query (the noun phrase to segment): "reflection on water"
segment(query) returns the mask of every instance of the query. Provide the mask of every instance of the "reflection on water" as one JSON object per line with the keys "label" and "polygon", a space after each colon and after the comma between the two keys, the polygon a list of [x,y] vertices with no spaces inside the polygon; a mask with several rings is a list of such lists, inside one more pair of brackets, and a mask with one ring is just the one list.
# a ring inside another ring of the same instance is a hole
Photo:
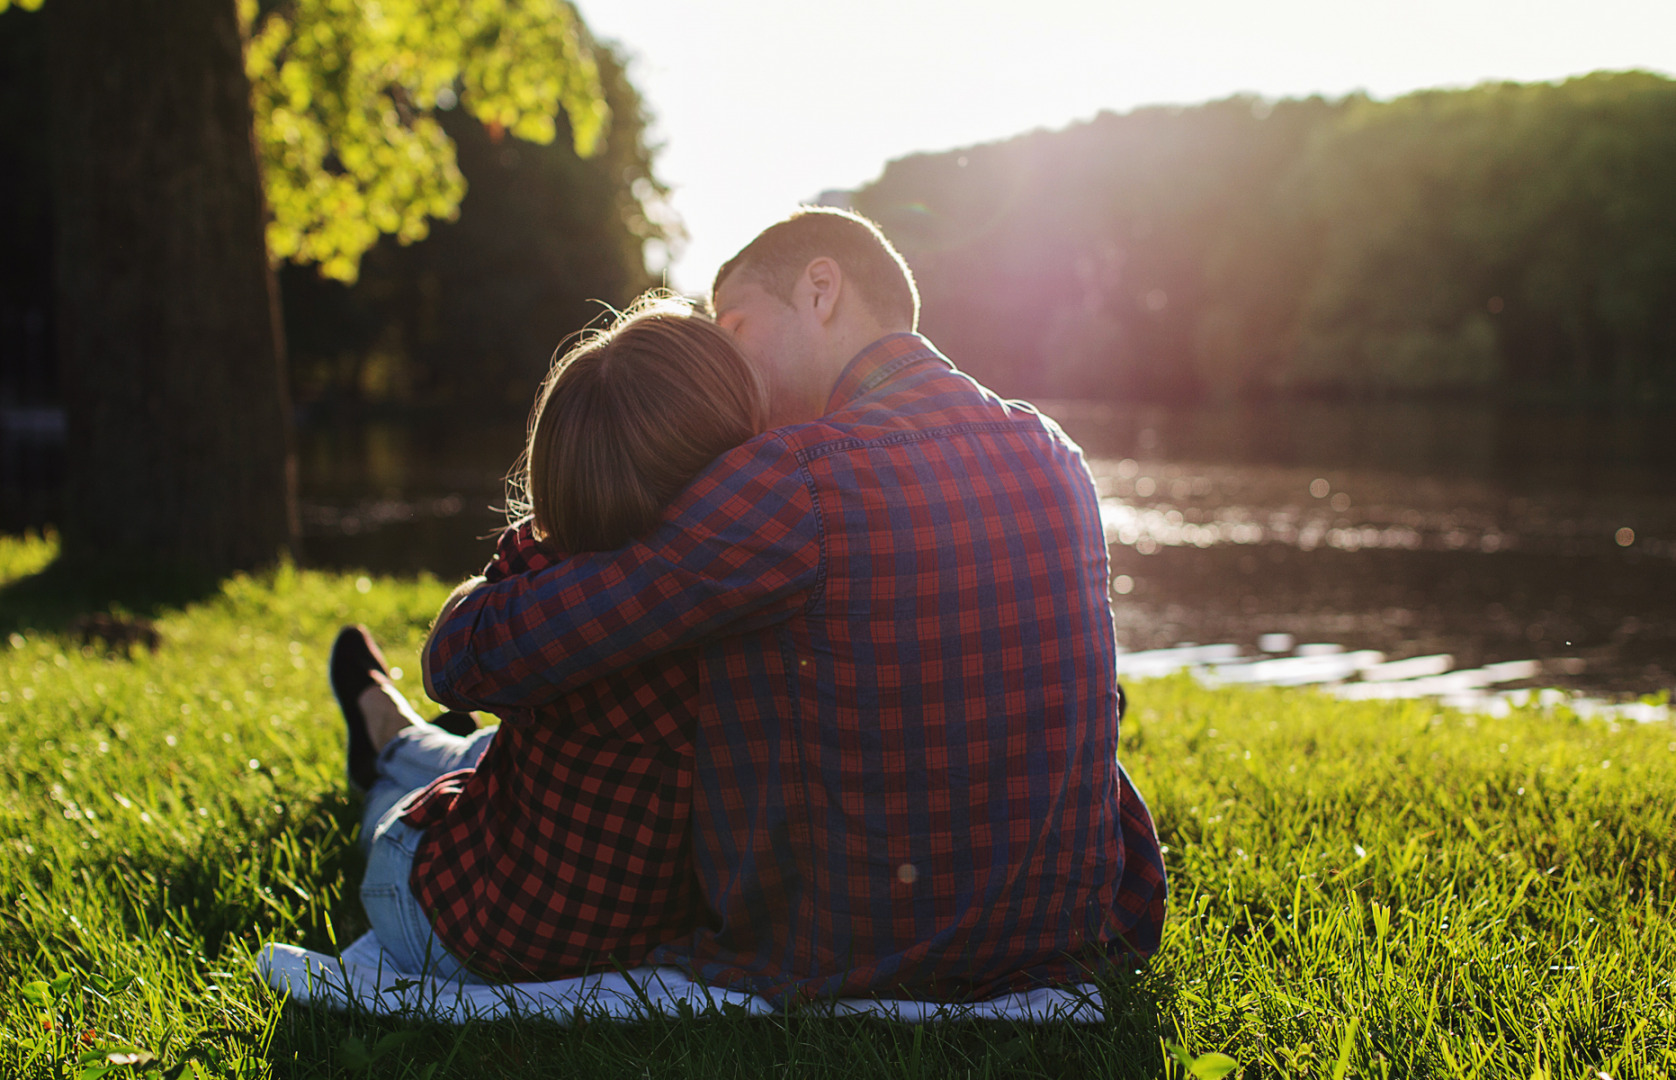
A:
{"label": "reflection on water", "polygon": [[[1564,415],[1433,404],[1227,406],[1187,410],[1051,401],[1043,405],[1088,452],[1112,549],[1114,606],[1120,643],[1132,650],[1228,641],[1252,653],[1266,634],[1378,652],[1393,660],[1448,652],[1463,667],[1538,660],[1530,685],[1565,685],[1623,696],[1676,687],[1676,430],[1653,416]],[[481,568],[503,515],[504,479],[524,440],[522,423],[489,427],[395,426],[305,431],[302,439],[305,557],[317,565],[458,577]]]}
{"label": "reflection on water", "polygon": [[1116,462],[1091,460],[1101,494],[1102,515],[1109,539],[1149,555],[1161,547],[1282,544],[1308,551],[1323,547],[1352,552],[1367,549],[1478,551],[1544,550],[1580,555],[1608,544],[1651,557],[1676,558],[1676,544],[1664,538],[1676,522],[1676,504],[1665,495],[1616,492],[1601,500],[1557,490],[1540,499],[1503,496],[1492,487],[1467,481],[1430,478],[1421,483],[1399,475],[1333,470],[1336,482],[1312,471],[1260,466],[1216,466],[1157,462],[1145,467],[1131,458]]}
{"label": "reflection on water", "polygon": [[364,426],[306,429],[300,433],[299,453],[304,559],[314,565],[402,574],[429,572],[445,578],[458,578],[480,570],[492,546],[486,539],[505,523],[505,478],[520,451],[525,433],[522,424],[462,425],[373,423]]}
{"label": "reflection on water", "polygon": [[1672,492],[1676,465],[1676,431],[1661,414],[1548,411],[1438,402],[1341,403],[1337,402],[1278,402],[1182,408],[1049,401],[1040,405],[1078,439],[1091,457],[1213,464],[1237,464],[1401,475],[1422,483],[1430,479],[1474,481],[1494,485],[1508,495],[1544,495],[1553,491]]}
{"label": "reflection on water", "polygon": [[1563,685],[1617,694],[1656,692],[1676,684],[1676,435],[1650,417],[1552,417],[1456,406],[1302,406],[1185,411],[1049,404],[1049,410],[1089,449],[1111,541],[1119,639],[1130,649],[1160,649],[1185,641],[1257,644],[1266,633],[1377,651],[1393,658],[1449,653],[1463,666],[1539,661],[1529,685]]}

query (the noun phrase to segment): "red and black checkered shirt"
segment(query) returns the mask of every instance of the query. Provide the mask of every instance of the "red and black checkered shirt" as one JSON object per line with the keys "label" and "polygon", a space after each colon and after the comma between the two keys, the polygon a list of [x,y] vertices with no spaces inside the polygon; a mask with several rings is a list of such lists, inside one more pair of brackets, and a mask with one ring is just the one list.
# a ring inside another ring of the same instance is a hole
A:
{"label": "red and black checkered shirt", "polygon": [[694,866],[713,919],[653,950],[652,960],[682,964],[701,979],[782,1000],[829,995],[906,994],[927,998],[981,997],[1010,988],[1079,979],[1112,959],[1148,955],[1159,943],[1167,887],[1151,818],[1117,761],[1119,711],[1106,549],[1094,485],[1077,447],[1030,406],[1005,402],[957,371],[919,336],[901,333],[872,344],[845,369],[822,420],[767,432],[717,460],[668,509],[652,534],[617,552],[584,555],[474,591],[436,630],[426,662],[440,701],[457,708],[541,707],[673,649],[697,649],[699,682],[692,820]]}
{"label": "red and black checkered shirt", "polygon": [[[697,654],[689,650],[668,653],[585,684],[536,709],[496,709],[502,722],[477,768],[441,777],[413,800],[402,820],[425,831],[408,880],[444,946],[479,973],[509,980],[549,979],[579,974],[593,967],[638,964],[654,944],[690,930],[698,902],[688,849],[692,775],[691,733],[700,685]],[[528,525],[507,530],[484,576],[492,582],[552,564],[532,540]]]}

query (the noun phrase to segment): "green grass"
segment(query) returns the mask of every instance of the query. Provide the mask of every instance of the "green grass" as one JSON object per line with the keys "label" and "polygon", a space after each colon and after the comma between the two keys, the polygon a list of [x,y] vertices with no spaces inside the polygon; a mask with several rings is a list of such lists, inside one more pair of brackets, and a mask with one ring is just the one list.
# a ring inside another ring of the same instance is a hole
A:
{"label": "green grass", "polygon": [[1549,712],[1477,719],[1421,703],[1344,704],[1307,691],[1208,691],[1183,678],[1134,684],[1123,758],[1154,807],[1175,888],[1163,948],[1149,968],[1104,987],[1110,1020],[1085,1028],[979,1024],[918,1029],[878,1021],[819,1018],[658,1020],[635,1026],[511,1021],[459,1029],[288,1007],[254,978],[254,950],[273,939],[330,951],[365,928],[357,901],[356,808],[343,793],[339,720],[323,675],[332,633],[345,620],[368,623],[407,672],[446,584],[295,571],[232,580],[186,604],[125,602],[154,617],[163,642],[156,652],[83,643],[70,627],[91,601],[70,589],[56,606],[39,583],[55,549],[49,540],[8,538],[0,552],[0,1077],[81,1077],[83,1053],[129,1047],[155,1055],[150,1071],[216,1076],[944,1077],[1184,1075],[1175,1054],[1231,1056],[1244,1076],[1656,1077],[1676,1073],[1676,877],[1676,732],[1666,725],[1622,728]]}

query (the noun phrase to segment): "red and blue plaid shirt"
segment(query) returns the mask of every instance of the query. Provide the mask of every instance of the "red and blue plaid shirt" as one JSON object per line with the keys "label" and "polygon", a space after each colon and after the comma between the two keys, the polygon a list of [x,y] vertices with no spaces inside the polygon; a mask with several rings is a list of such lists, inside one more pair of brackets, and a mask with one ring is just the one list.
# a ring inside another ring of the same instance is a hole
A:
{"label": "red and blue plaid shirt", "polygon": [[[409,802],[402,819],[424,831],[408,881],[443,945],[480,973],[512,981],[572,977],[596,967],[635,966],[659,942],[690,929],[703,906],[696,894],[688,849],[693,765],[690,737],[697,716],[698,664],[694,651],[678,649],[588,683],[536,708],[495,709],[502,721],[477,767],[441,776]],[[551,566],[554,560],[533,539],[527,522],[505,531],[484,576],[492,582]]]}
{"label": "red and blue plaid shirt", "polygon": [[1112,958],[1149,955],[1159,943],[1167,884],[1150,815],[1117,761],[1119,704],[1106,549],[1094,486],[1077,446],[1030,406],[1006,402],[957,371],[918,335],[896,334],[865,349],[843,372],[822,420],[767,432],[718,459],[669,507],[654,532],[618,552],[589,554],[475,590],[438,628],[427,660],[439,701],[456,708],[537,707],[672,649],[696,649],[700,671],[692,816],[694,866],[713,920],[651,953],[711,983],[749,989],[776,1000],[876,994],[952,999],[1080,978]]}

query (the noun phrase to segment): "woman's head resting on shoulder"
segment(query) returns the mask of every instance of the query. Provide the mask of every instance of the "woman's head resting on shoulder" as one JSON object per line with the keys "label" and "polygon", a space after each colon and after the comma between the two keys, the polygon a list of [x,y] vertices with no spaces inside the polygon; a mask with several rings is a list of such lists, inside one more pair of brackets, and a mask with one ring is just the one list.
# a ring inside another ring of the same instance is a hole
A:
{"label": "woman's head resting on shoulder", "polygon": [[524,456],[512,479],[524,496],[512,505],[533,515],[535,537],[563,553],[614,550],[650,532],[669,503],[714,459],[767,428],[767,398],[759,375],[744,359],[729,335],[686,301],[668,293],[654,292],[643,295],[605,329],[588,331],[554,363],[537,396]]}

